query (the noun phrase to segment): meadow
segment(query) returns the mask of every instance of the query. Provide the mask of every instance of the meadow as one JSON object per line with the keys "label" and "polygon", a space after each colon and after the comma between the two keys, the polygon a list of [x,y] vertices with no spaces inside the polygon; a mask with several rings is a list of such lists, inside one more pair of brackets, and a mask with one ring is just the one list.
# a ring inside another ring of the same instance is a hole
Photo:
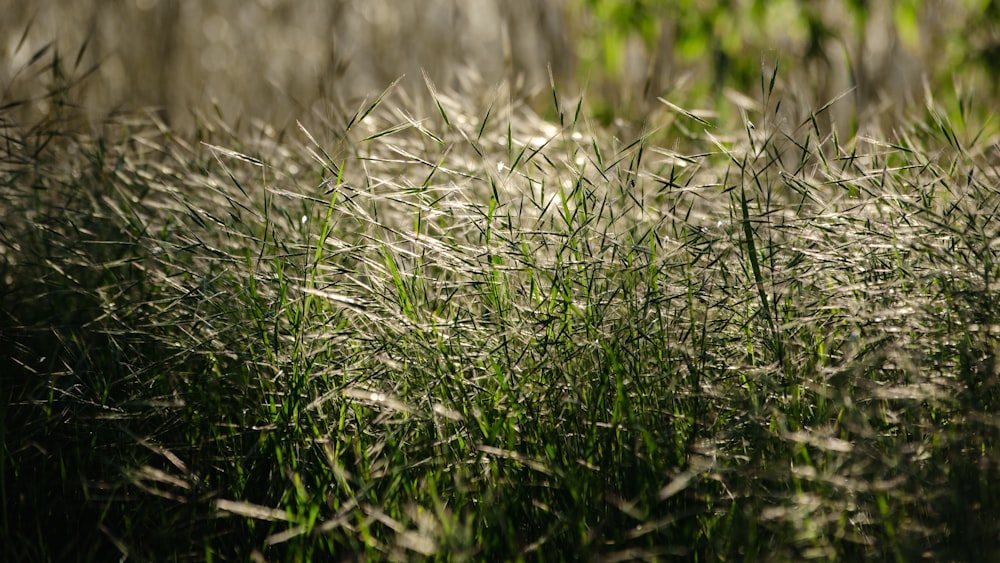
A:
{"label": "meadow", "polygon": [[[492,84],[418,71],[362,94],[318,92],[257,117],[251,111],[274,93],[244,99],[237,114],[171,92],[167,103],[115,89],[84,39],[72,46],[33,42],[39,30],[24,22],[0,91],[0,409],[0,546],[4,560],[273,561],[377,560],[986,561],[1000,557],[1000,417],[1000,258],[1000,129],[995,121],[996,78],[975,42],[930,62],[910,52],[927,70],[905,96],[853,69],[845,89],[828,93],[814,83],[822,68],[719,44],[737,78],[720,84],[716,66],[684,68],[680,85],[660,89],[649,62],[644,88],[626,88],[629,42],[648,40],[620,34],[635,14],[605,13],[610,2],[584,2],[601,31],[578,46],[586,78],[562,76],[558,64],[518,83],[512,61]],[[906,44],[908,10],[937,4],[899,1],[892,25]],[[965,4],[951,16],[983,16]],[[100,101],[138,96],[121,108]]]}

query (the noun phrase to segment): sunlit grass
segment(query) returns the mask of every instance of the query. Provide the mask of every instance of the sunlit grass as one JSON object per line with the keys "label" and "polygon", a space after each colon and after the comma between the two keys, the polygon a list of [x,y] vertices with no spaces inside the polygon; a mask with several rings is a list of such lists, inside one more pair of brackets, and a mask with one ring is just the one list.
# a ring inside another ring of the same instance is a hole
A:
{"label": "sunlit grass", "polygon": [[[178,134],[150,116],[108,122],[100,134],[61,136],[56,121],[39,128],[6,125],[0,175],[7,208],[0,238],[4,413],[3,544],[6,559],[336,559],[619,560],[986,559],[996,554],[998,497],[995,411],[998,397],[996,285],[997,139],[994,124],[956,123],[933,102],[896,134],[843,140],[808,119],[799,124],[762,114],[752,124],[715,123],[713,113],[667,107],[634,138],[618,139],[590,123],[585,106],[554,108],[562,123],[547,123],[502,93],[482,107],[429,86],[435,109],[423,115],[393,88],[354,111],[285,131],[202,118],[196,137]],[[762,81],[760,107],[773,107],[774,75]]]}

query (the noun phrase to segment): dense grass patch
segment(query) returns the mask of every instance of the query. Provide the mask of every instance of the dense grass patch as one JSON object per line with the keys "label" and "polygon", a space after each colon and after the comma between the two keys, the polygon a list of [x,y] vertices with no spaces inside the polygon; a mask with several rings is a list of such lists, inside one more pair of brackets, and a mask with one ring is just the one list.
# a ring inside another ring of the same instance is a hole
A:
{"label": "dense grass patch", "polygon": [[6,209],[0,237],[3,386],[3,550],[6,559],[267,560],[351,559],[616,560],[987,559],[997,555],[1000,487],[997,483],[998,305],[996,127],[979,125],[963,105],[950,114],[932,101],[903,128],[883,138],[838,139],[810,118],[796,124],[767,115],[743,127],[669,106],[633,138],[618,138],[589,124],[584,107],[555,107],[560,123],[545,122],[501,94],[481,106],[431,91],[438,111],[420,115],[395,91],[326,122],[277,133],[263,124],[231,131],[224,122],[202,119],[197,136],[180,136],[151,117],[111,120],[95,135],[61,135],[58,120],[33,127],[4,121],[0,177]]}

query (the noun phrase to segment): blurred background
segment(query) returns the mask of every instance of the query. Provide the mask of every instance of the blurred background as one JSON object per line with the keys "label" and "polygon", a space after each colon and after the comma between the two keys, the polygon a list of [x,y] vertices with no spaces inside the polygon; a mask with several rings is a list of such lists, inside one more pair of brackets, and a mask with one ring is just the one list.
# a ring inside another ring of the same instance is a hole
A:
{"label": "blurred background", "polygon": [[952,95],[957,86],[993,97],[1000,77],[1000,0],[991,0],[299,0],[0,0],[0,106],[4,120],[43,116],[70,100],[83,106],[93,122],[115,111],[151,110],[173,128],[190,128],[198,111],[221,113],[227,121],[255,117],[280,127],[322,111],[325,104],[355,106],[365,97],[372,98],[402,75],[401,91],[419,101],[426,96],[422,70],[440,90],[487,98],[502,84],[542,112],[552,108],[548,68],[562,96],[586,95],[588,107],[602,119],[642,120],[662,95],[685,107],[715,109],[741,104],[751,109],[761,97],[761,78],[778,65],[781,91],[788,104],[812,109],[851,89],[828,118],[844,129],[873,118],[883,120],[924,99],[925,85],[937,95]]}

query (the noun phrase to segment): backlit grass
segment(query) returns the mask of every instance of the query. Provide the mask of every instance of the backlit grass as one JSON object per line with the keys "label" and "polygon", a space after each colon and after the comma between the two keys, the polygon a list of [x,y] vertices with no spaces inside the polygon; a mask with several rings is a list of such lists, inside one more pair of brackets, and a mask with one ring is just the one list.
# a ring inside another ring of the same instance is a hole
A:
{"label": "backlit grass", "polygon": [[[201,117],[197,135],[182,135],[149,116],[113,119],[92,135],[62,135],[58,120],[35,126],[4,121],[0,181],[5,208],[0,238],[3,386],[3,558],[13,560],[405,560],[426,558],[458,560],[987,560],[998,553],[997,350],[997,129],[964,105],[949,112],[932,100],[902,128],[879,138],[838,138],[809,118],[797,123],[757,114],[754,125],[714,122],[712,114],[665,106],[633,137],[617,138],[590,123],[585,105],[553,108],[561,122],[546,122],[502,93],[481,105],[427,86],[436,110],[421,112],[394,88],[352,111],[285,132]],[[771,108],[776,76],[766,76],[757,95]]]}

